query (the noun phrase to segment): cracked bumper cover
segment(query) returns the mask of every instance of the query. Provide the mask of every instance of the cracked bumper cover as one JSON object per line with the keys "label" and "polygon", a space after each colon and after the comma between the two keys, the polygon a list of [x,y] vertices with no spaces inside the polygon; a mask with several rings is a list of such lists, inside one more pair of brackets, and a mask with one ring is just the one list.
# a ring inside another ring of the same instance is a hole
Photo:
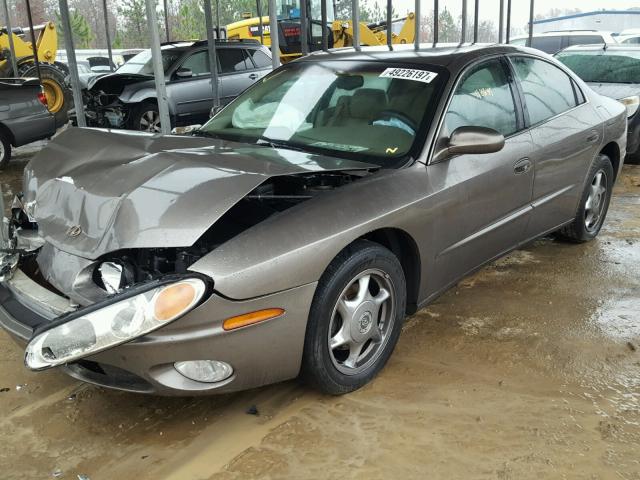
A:
{"label": "cracked bumper cover", "polygon": [[[162,395],[192,395],[229,392],[251,388],[296,377],[300,369],[307,319],[316,284],[314,283],[250,300],[237,301],[224,298],[214,292],[206,301],[183,317],[148,335],[61,367],[69,375],[83,381],[121,390]],[[26,345],[36,327],[57,317],[56,313],[43,306],[47,299],[37,298],[42,289],[19,272],[13,279],[0,285],[0,325],[21,345]],[[219,383],[204,383],[191,380],[181,375],[174,367],[174,362],[191,360],[221,360],[231,365],[235,371],[231,377]],[[270,307],[281,307],[287,312],[281,317],[232,331],[224,331],[221,324],[226,318]]]}

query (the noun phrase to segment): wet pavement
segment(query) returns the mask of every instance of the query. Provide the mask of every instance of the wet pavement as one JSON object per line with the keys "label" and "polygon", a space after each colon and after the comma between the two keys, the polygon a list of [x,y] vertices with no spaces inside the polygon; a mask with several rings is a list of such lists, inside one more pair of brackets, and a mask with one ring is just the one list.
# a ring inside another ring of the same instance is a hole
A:
{"label": "wet pavement", "polygon": [[[79,383],[55,371],[29,373],[22,365],[23,351],[0,331],[0,479],[74,478],[84,474],[92,480],[122,478],[153,479],[365,479],[412,478],[535,479],[640,479],[640,166],[627,166],[617,187],[604,230],[596,241],[583,245],[566,244],[545,237],[468,277],[426,309],[407,319],[397,348],[386,368],[371,385],[344,397],[324,397],[294,381],[238,394],[205,398],[158,398],[111,391]],[[22,164],[18,160],[0,175],[0,182],[5,193],[18,191]]]}

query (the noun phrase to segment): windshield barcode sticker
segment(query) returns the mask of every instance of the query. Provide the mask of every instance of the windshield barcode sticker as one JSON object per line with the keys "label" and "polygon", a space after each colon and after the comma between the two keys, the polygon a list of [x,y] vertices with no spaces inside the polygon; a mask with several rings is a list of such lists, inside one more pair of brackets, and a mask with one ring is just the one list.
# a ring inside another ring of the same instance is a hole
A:
{"label": "windshield barcode sticker", "polygon": [[426,83],[429,83],[437,77],[437,73],[423,70],[400,68],[387,68],[378,76],[382,78],[394,78],[410,80]]}

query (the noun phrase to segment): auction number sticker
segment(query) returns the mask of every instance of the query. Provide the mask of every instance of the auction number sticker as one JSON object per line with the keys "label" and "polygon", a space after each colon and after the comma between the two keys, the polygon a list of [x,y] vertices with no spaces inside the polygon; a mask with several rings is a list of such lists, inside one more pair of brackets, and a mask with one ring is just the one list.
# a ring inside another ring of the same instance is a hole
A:
{"label": "auction number sticker", "polygon": [[378,76],[382,78],[396,78],[416,81],[424,83],[429,83],[437,77],[437,73],[424,70],[401,68],[387,68]]}

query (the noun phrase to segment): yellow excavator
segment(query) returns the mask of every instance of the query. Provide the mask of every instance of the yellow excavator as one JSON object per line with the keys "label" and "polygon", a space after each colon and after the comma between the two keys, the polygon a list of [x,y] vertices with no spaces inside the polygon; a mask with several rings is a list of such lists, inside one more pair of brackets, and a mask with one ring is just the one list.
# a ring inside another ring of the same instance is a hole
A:
{"label": "yellow excavator", "polygon": [[[336,20],[330,8],[327,12],[327,25],[323,26],[321,21],[320,4],[321,0],[307,0],[307,15],[309,19],[308,51],[322,50],[322,29],[326,27],[329,48],[347,47],[353,45],[354,26],[352,20]],[[276,1],[279,35],[280,56],[283,63],[299,57],[302,53],[300,17],[300,0],[280,0]],[[263,16],[261,25],[260,16],[249,18],[227,25],[227,38],[236,40],[247,39],[259,40],[266,46],[271,46],[269,16]],[[360,45],[374,46],[387,44],[387,27],[386,22],[373,23],[359,22]],[[392,44],[414,43],[415,35],[415,16],[412,12],[405,17],[392,20]]]}
{"label": "yellow excavator", "polygon": [[[38,60],[40,64],[40,77],[46,96],[49,110],[56,117],[56,127],[67,122],[67,113],[73,101],[69,90],[65,86],[65,79],[68,74],[68,69],[65,64],[56,61],[57,49],[57,34],[55,25],[52,21],[42,25],[34,26],[34,33],[36,37],[36,49]],[[29,29],[15,28],[9,33],[6,28],[0,28],[0,77],[38,77],[32,43],[28,41]],[[13,39],[14,48],[18,72],[13,72],[9,42],[9,34]]]}

